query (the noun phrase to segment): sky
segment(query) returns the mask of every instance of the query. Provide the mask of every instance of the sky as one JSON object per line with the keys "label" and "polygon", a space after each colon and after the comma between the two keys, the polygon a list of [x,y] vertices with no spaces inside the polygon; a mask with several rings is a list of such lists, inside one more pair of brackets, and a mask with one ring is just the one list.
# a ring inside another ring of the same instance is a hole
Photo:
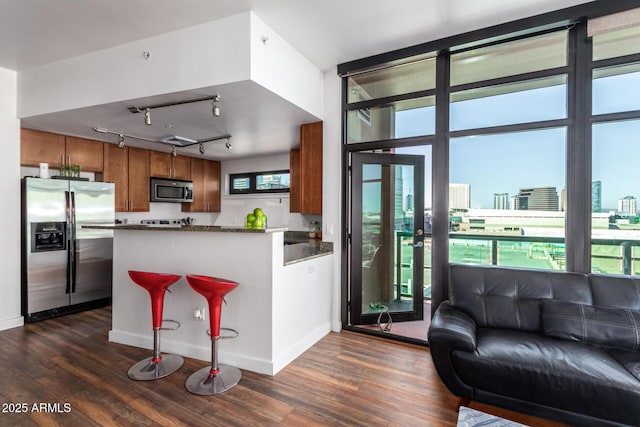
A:
{"label": "sky", "polygon": [[[453,138],[450,147],[450,182],[471,184],[471,208],[493,208],[493,193],[508,193],[511,197],[526,187],[556,187],[559,196],[566,183],[566,129],[558,128],[513,133]],[[451,103],[451,129],[455,130],[566,118],[566,85],[544,87]],[[640,164],[640,121],[627,121],[593,125],[592,181],[602,181],[602,209],[616,209],[618,199],[629,195],[640,198],[640,180],[637,175]],[[640,66],[635,66],[624,74],[598,78],[593,82],[593,113],[597,114],[640,109]],[[433,134],[435,130],[435,107],[425,107],[396,112],[396,138]],[[423,148],[413,147],[397,150],[402,153],[428,155],[425,174],[425,206],[429,207],[431,188],[431,153],[426,153]]]}

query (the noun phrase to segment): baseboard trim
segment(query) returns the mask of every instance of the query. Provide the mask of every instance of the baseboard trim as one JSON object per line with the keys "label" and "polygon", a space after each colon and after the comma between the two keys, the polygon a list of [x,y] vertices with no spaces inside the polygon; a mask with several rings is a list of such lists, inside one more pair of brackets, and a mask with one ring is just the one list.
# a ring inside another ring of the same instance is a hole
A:
{"label": "baseboard trim", "polygon": [[[228,364],[246,370],[262,374],[273,375],[274,369],[274,363],[267,360],[259,359],[245,355],[226,352],[219,349],[219,362],[223,364]],[[211,354],[211,346],[198,346],[175,341],[162,337],[162,352],[171,353],[200,360],[204,362],[210,362]],[[114,330],[109,330],[109,341],[112,342],[152,350],[153,348],[153,337],[150,335],[133,334],[129,332]]]}
{"label": "baseboard trim", "polygon": [[331,325],[329,321],[327,323],[316,328],[300,340],[281,353],[281,354],[274,358],[273,366],[274,370],[271,375],[274,375],[302,354],[331,331]]}
{"label": "baseboard trim", "polygon": [[24,326],[24,318],[23,316],[19,316],[17,317],[0,320],[0,331]]}

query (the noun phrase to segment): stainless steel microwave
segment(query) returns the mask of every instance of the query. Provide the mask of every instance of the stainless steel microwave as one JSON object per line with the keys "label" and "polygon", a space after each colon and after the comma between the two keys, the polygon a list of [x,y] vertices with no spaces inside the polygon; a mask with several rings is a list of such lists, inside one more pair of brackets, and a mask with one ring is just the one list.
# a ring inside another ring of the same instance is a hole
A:
{"label": "stainless steel microwave", "polygon": [[150,202],[175,202],[173,203],[189,202],[193,202],[193,185],[192,181],[187,181],[157,178],[150,178]]}

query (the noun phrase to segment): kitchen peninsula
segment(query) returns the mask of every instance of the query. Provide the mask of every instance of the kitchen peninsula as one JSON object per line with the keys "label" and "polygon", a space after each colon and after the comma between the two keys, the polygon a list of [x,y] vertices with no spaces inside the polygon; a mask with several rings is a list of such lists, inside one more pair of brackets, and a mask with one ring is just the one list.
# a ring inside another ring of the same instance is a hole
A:
{"label": "kitchen peninsula", "polygon": [[220,362],[263,374],[274,375],[330,331],[330,312],[332,261],[330,244],[318,242],[284,245],[285,228],[258,230],[213,226],[160,227],[137,225],[113,225],[114,235],[112,328],[109,334],[109,341],[151,349],[153,345],[149,296],[145,291],[131,282],[127,270],[136,270],[183,275],[165,296],[164,318],[178,321],[182,326],[177,330],[163,332],[162,351],[210,361],[210,340],[207,334],[209,312],[205,321],[195,319],[194,311],[207,307],[204,299],[189,287],[184,276],[194,274],[220,277],[238,282],[239,286],[225,297],[227,303],[222,310],[221,326],[236,329],[240,337],[220,341],[219,350]]}

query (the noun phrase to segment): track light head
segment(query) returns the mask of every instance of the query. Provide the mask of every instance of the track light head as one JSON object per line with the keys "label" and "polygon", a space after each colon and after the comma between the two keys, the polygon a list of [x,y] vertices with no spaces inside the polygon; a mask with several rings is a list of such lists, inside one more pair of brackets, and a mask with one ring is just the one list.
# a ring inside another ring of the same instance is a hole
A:
{"label": "track light head", "polygon": [[151,126],[152,125],[150,113],[150,109],[148,107],[145,111],[145,124],[149,126]]}
{"label": "track light head", "polygon": [[176,147],[174,146],[172,146],[171,151],[171,155],[175,157],[177,156]]}
{"label": "track light head", "polygon": [[118,148],[122,149],[123,148],[124,148],[125,143],[125,139],[123,134],[119,134],[118,139]]}
{"label": "track light head", "polygon": [[205,149],[202,143],[200,143],[199,146],[199,151],[201,155],[205,154]]}
{"label": "track light head", "polygon": [[220,101],[220,97],[219,95],[215,95],[212,99],[212,113],[214,117],[216,117],[220,116],[220,108],[218,104]]}
{"label": "track light head", "polygon": [[225,146],[229,151],[232,147],[232,145],[228,139],[227,140],[226,144],[225,142]]}

